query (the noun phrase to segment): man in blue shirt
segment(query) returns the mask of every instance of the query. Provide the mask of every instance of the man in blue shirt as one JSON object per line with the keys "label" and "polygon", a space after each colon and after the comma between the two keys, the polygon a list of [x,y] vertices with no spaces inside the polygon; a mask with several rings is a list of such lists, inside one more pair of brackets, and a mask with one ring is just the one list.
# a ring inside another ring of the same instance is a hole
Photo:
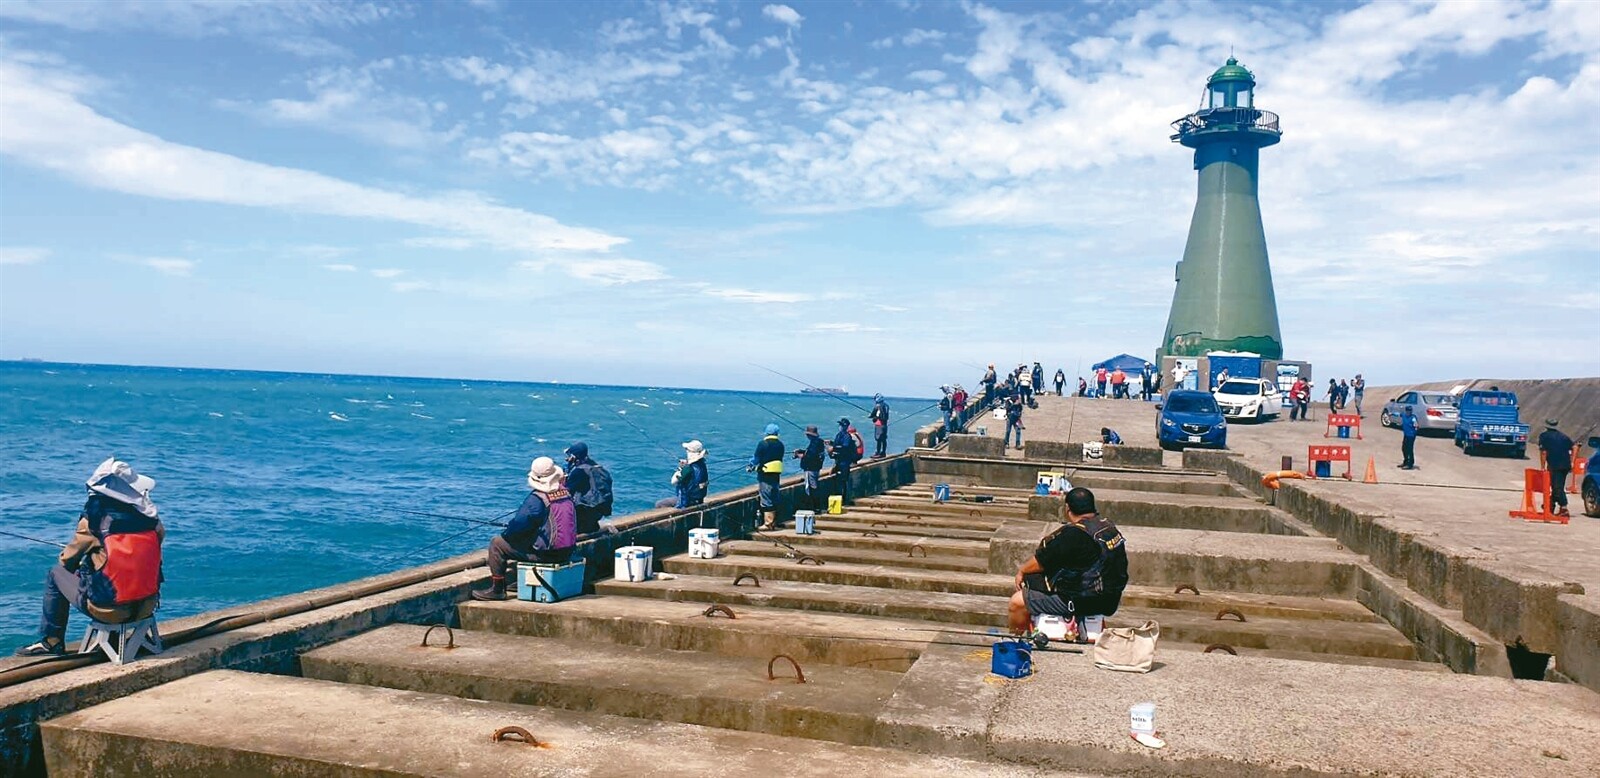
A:
{"label": "man in blue shirt", "polygon": [[1573,441],[1558,429],[1559,421],[1552,418],[1546,420],[1546,429],[1538,436],[1538,445],[1544,455],[1546,469],[1550,476],[1551,505],[1545,507],[1547,511],[1562,516],[1570,516],[1565,488],[1566,482],[1572,469],[1572,457]]}
{"label": "man in blue shirt", "polygon": [[848,505],[849,477],[851,468],[860,456],[854,439],[850,434],[850,422],[848,418],[840,418],[838,431],[831,443],[831,455],[835,462],[834,471],[838,485],[838,493],[843,503]]}
{"label": "man in blue shirt", "polygon": [[1414,446],[1418,428],[1413,406],[1407,405],[1404,410],[1401,421],[1402,441],[1402,454],[1403,460],[1398,468],[1409,470],[1416,469],[1414,458]]}

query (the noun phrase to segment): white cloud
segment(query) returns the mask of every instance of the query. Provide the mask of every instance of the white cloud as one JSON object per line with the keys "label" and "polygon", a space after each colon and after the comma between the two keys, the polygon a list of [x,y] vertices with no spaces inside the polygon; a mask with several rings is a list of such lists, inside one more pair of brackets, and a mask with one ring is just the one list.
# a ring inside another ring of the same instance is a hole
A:
{"label": "white cloud", "polygon": [[410,14],[410,9],[404,4],[329,0],[127,0],[92,4],[46,0],[8,0],[0,3],[0,17],[17,22],[57,26],[79,31],[138,30],[164,35],[191,38],[234,36],[300,56],[342,56],[346,50],[309,32],[313,30],[341,30],[376,24]]}
{"label": "white cloud", "polygon": [[424,236],[405,239],[400,243],[409,248],[438,249],[456,251],[462,251],[474,248],[477,244],[472,238],[435,236]]}
{"label": "white cloud", "polygon": [[41,262],[50,256],[50,250],[39,247],[0,246],[0,265],[23,265]]}
{"label": "white cloud", "polygon": [[552,218],[495,203],[475,194],[463,192],[418,196],[359,185],[310,171],[265,164],[164,140],[100,115],[79,99],[85,84],[62,73],[40,71],[13,58],[0,59],[0,152],[26,165],[51,170],[91,187],[169,200],[206,202],[333,216],[405,223],[474,238],[494,247],[511,250],[606,250],[626,241],[602,232],[563,225]]}
{"label": "white cloud", "polygon": [[378,268],[370,271],[372,276],[381,279],[390,279],[398,277],[408,272],[404,269],[392,268]]}
{"label": "white cloud", "polygon": [[135,260],[137,263],[155,270],[159,272],[170,276],[181,277],[190,276],[197,263],[188,259],[164,257],[150,257]]}
{"label": "white cloud", "polygon": [[882,328],[873,326],[869,326],[854,322],[831,322],[814,324],[809,330],[816,332],[837,333],[880,332]]}
{"label": "white cloud", "polygon": [[763,16],[792,28],[799,28],[804,18],[794,9],[788,5],[778,4],[767,4],[762,9]]}
{"label": "white cloud", "polygon": [[428,282],[418,281],[399,281],[391,284],[391,289],[396,292],[401,293],[409,293],[419,291],[429,291],[435,289],[434,285]]}
{"label": "white cloud", "polygon": [[434,126],[448,107],[445,103],[393,92],[381,83],[384,76],[392,77],[396,70],[405,67],[404,61],[387,57],[356,68],[344,67],[320,69],[308,78],[305,89],[312,95],[306,100],[275,98],[261,103],[233,100],[218,101],[221,106],[246,113],[271,123],[300,125],[351,136],[377,144],[407,149],[419,149],[452,141],[463,132],[461,125],[441,129]]}
{"label": "white cloud", "polygon": [[929,70],[920,70],[910,73],[907,77],[912,80],[930,84],[936,84],[945,80],[947,76],[943,71],[927,69]]}
{"label": "white cloud", "polygon": [[323,264],[323,269],[334,272],[355,272],[359,269],[356,265],[341,263],[336,263],[332,264]]}
{"label": "white cloud", "polygon": [[734,302],[758,304],[789,304],[807,302],[814,299],[812,295],[793,292],[760,291],[734,287],[722,287],[708,286],[702,290],[704,294]]}
{"label": "white cloud", "polygon": [[587,259],[572,261],[566,264],[564,269],[571,276],[578,279],[610,286],[663,280],[670,277],[662,266],[646,261],[627,259]]}

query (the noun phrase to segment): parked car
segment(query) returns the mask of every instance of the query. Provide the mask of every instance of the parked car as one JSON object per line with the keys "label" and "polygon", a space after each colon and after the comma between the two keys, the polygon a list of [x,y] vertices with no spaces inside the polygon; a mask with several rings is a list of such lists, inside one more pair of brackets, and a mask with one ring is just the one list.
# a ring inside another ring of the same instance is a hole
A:
{"label": "parked car", "polygon": [[1403,393],[1389,401],[1384,407],[1380,416],[1380,423],[1386,427],[1400,428],[1405,406],[1412,406],[1417,420],[1418,432],[1437,431],[1454,433],[1458,420],[1458,410],[1456,398],[1448,393],[1413,390]]}
{"label": "parked car", "polygon": [[1519,458],[1524,458],[1531,427],[1520,421],[1517,395],[1511,392],[1470,390],[1463,393],[1458,401],[1459,416],[1455,432],[1455,443],[1468,455],[1474,455],[1486,448],[1504,450]]}
{"label": "parked car", "polygon": [[1579,487],[1585,516],[1600,518],[1600,436],[1589,438],[1587,442],[1593,453],[1587,462],[1587,471]]}
{"label": "parked car", "polygon": [[1196,390],[1178,390],[1169,392],[1158,407],[1157,431],[1158,443],[1163,449],[1172,450],[1192,446],[1226,449],[1227,423],[1215,399],[1210,393]]}
{"label": "parked car", "polygon": [[1212,394],[1225,417],[1234,420],[1246,419],[1260,421],[1279,415],[1282,410],[1282,394],[1277,385],[1271,380],[1252,378],[1238,378],[1225,380]]}

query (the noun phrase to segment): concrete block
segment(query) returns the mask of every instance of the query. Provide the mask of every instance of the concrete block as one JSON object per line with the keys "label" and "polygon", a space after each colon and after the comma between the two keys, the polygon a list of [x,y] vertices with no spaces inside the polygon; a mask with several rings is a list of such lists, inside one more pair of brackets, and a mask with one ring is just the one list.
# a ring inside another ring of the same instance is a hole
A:
{"label": "concrete block", "polygon": [[1026,440],[1024,444],[1024,455],[1026,459],[1037,462],[1060,463],[1082,463],[1082,444],[1047,440]]}
{"label": "concrete block", "polygon": [[1600,693],[1600,596],[1589,594],[1567,594],[1557,595],[1557,612],[1558,642],[1555,653],[1556,669],[1571,680]]}
{"label": "concrete block", "polygon": [[1465,595],[1462,612],[1466,620],[1509,645],[1520,644],[1537,653],[1554,654],[1561,644],[1557,615],[1557,596],[1564,594],[1583,594],[1583,588],[1577,584],[1558,580],[1539,570],[1501,560],[1482,560],[1463,566]]}
{"label": "concrete block", "polygon": [[1027,516],[1028,520],[1043,522],[1060,522],[1065,520],[1065,498],[1061,495],[1034,495],[1029,498]]}
{"label": "concrete block", "polygon": [[949,455],[957,457],[978,458],[1004,458],[1004,441],[997,436],[983,436],[967,434],[958,434],[949,436],[947,448]]}
{"label": "concrete block", "polygon": [[930,645],[903,678],[876,721],[877,745],[922,753],[983,758],[988,724],[999,702],[1003,687],[985,682],[986,657],[974,658],[975,649],[952,646]]}
{"label": "concrete block", "polygon": [[1455,672],[1508,678],[1512,677],[1504,645],[1464,620],[1459,612],[1446,609],[1418,595],[1401,580],[1390,576],[1370,564],[1362,563],[1358,601],[1395,628],[1416,646],[1419,658],[1425,661],[1441,663]]}

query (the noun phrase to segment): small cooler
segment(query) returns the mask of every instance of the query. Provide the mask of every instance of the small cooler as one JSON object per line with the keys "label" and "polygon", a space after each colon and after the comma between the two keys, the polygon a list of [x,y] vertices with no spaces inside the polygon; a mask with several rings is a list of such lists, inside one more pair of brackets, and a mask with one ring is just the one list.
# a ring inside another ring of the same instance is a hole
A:
{"label": "small cooler", "polygon": [[[583,559],[565,564],[553,564],[518,562],[516,566],[516,595],[519,600],[549,603],[580,595],[583,590],[586,566]],[[539,575],[555,590],[554,595],[540,583],[533,573],[535,567]]]}
{"label": "small cooler", "polygon": [[704,559],[714,559],[718,556],[720,543],[719,530],[714,528],[695,528],[688,531],[689,536],[688,551],[691,558]]}
{"label": "small cooler", "polygon": [[617,549],[615,553],[614,576],[616,580],[630,582],[640,582],[653,578],[653,551],[652,547],[636,546],[625,546]]}
{"label": "small cooler", "polygon": [[795,533],[799,535],[811,535],[815,534],[815,512],[808,510],[799,510],[794,513],[795,523]]}

